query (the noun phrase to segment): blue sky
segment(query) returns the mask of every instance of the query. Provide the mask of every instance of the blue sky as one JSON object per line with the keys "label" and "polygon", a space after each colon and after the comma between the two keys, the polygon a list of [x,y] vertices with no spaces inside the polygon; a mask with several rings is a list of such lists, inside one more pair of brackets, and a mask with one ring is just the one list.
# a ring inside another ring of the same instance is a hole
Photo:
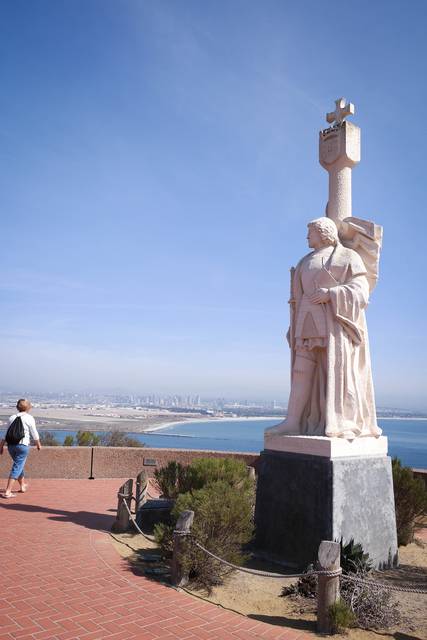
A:
{"label": "blue sky", "polygon": [[16,0],[0,4],[0,67],[2,82],[0,105],[0,208],[2,224],[0,353],[3,363],[0,387],[19,391],[96,390],[132,392],[182,392],[286,400],[289,388],[289,353],[284,337],[288,322],[289,269],[306,251],[306,222],[323,214],[327,198],[327,174],[318,163],[318,132],[339,95],[356,103],[355,123],[362,127],[362,163],[353,171],[353,213],[385,226],[380,279],[367,313],[378,405],[427,409],[426,272],[426,127],[424,119],[427,5],[423,0],[359,2],[338,9],[319,2],[217,0],[213,2],[158,0]]}

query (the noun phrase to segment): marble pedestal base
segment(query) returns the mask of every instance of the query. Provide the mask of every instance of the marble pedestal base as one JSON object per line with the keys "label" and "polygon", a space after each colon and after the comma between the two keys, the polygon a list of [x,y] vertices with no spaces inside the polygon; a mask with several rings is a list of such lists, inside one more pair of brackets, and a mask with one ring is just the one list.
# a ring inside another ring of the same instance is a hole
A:
{"label": "marble pedestal base", "polygon": [[266,450],[261,453],[259,464],[255,518],[257,548],[268,556],[291,566],[305,567],[316,560],[319,545],[322,540],[348,541],[352,538],[368,552],[375,568],[396,567],[398,556],[391,464],[391,459],[385,455],[331,457],[323,455],[282,451]]}
{"label": "marble pedestal base", "polygon": [[339,437],[332,438],[323,436],[315,436],[297,435],[293,436],[271,435],[267,433],[264,439],[264,449],[312,455],[332,458],[347,457],[351,457],[386,456],[388,449],[388,440],[386,436],[374,437],[360,437],[350,441]]}

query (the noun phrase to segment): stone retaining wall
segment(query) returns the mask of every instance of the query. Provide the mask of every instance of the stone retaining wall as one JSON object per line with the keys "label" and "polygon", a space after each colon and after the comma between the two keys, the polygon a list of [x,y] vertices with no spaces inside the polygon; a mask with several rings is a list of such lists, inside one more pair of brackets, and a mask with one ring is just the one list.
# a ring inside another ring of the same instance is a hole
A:
{"label": "stone retaining wall", "polygon": [[[226,458],[230,457],[244,460],[248,466],[256,467],[260,456],[254,453],[172,449],[111,447],[45,447],[40,451],[32,448],[26,464],[26,476],[36,478],[89,478],[92,474],[93,478],[114,478],[135,477],[143,468],[149,476],[153,476],[155,469],[164,466],[171,460],[175,460],[184,464],[190,464],[194,459],[203,457]],[[11,466],[11,460],[6,450],[0,458],[0,478],[8,478]],[[427,469],[414,469],[414,475],[423,479],[427,486]]]}
{"label": "stone retaining wall", "polygon": [[413,472],[415,477],[423,480],[427,489],[427,469],[413,469]]}
{"label": "stone retaining wall", "polygon": [[[91,448],[87,447],[44,447],[38,452],[35,447],[32,447],[25,466],[25,474],[30,478],[57,478],[86,479],[90,476],[91,458]],[[12,462],[5,445],[4,453],[0,458],[0,478],[8,478],[10,471]]]}
{"label": "stone retaining wall", "polygon": [[[153,476],[155,469],[165,466],[170,460],[175,460],[184,464],[190,464],[194,459],[203,457],[226,458],[230,457],[244,460],[248,466],[255,466],[259,456],[254,453],[227,452],[192,450],[115,447],[46,447],[39,451],[32,447],[25,469],[26,475],[30,478],[87,478],[91,476],[95,478],[114,478],[135,477],[143,468],[149,476]],[[11,466],[11,460],[6,450],[0,458],[0,478],[8,478]]]}

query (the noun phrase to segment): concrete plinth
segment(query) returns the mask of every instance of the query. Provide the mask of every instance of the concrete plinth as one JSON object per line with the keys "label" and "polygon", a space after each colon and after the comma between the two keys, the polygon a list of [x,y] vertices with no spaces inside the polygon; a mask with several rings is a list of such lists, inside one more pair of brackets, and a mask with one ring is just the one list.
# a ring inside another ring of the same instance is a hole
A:
{"label": "concrete plinth", "polygon": [[369,555],[376,569],[397,565],[398,558],[391,462],[389,457],[381,455],[330,458],[325,456],[277,451],[263,451],[260,457],[255,518],[256,528],[256,544],[258,549],[277,559],[292,566],[306,566],[316,560],[319,545],[322,540],[338,541],[342,538],[347,543],[352,537]]}
{"label": "concrete plinth", "polygon": [[269,435],[267,431],[264,440],[264,446],[265,450],[272,450],[292,453],[305,454],[330,458],[351,457],[386,456],[388,449],[388,440],[386,436],[375,437],[371,436],[365,437],[360,437],[350,440],[338,437],[313,436],[297,435],[292,436],[286,435]]}

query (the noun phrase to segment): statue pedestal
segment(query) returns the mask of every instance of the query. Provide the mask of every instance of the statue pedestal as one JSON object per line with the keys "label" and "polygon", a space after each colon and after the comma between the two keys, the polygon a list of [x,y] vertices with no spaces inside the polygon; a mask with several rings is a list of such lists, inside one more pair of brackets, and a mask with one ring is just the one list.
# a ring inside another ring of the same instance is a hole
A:
{"label": "statue pedestal", "polygon": [[387,456],[388,442],[387,437],[383,436],[377,437],[359,437],[351,441],[343,438],[331,438],[323,436],[309,436],[299,435],[295,436],[269,435],[266,433],[264,441],[264,446],[265,450],[272,450],[292,453],[296,453],[333,458],[363,456]]}
{"label": "statue pedestal", "polygon": [[345,543],[352,538],[367,552],[376,568],[395,566],[398,560],[398,555],[391,464],[391,460],[387,455],[387,438],[360,438],[351,442],[338,438],[327,438],[307,436],[271,436],[266,438],[266,445],[280,449],[265,449],[261,454],[259,463],[255,519],[257,548],[268,556],[291,566],[305,567],[316,560],[319,545],[322,540],[339,541],[342,537]]}

